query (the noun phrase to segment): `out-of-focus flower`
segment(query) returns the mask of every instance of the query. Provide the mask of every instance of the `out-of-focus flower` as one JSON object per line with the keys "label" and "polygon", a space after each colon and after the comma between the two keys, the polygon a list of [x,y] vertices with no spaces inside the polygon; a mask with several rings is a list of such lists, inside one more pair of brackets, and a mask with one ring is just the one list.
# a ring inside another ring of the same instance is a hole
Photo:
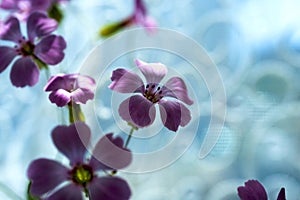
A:
{"label": "out-of-focus flower", "polygon": [[59,74],[51,77],[48,82],[44,89],[46,91],[51,91],[49,98],[51,102],[56,104],[57,106],[62,107],[66,105],[72,101],[75,103],[80,104],[80,103],[84,104],[89,100],[94,98],[94,91],[96,86],[95,81],[94,79],[88,76],[86,76],[78,74]]}
{"label": "out-of-focus flower", "polygon": [[56,19],[57,21],[61,20],[62,16],[62,12],[60,11],[58,6],[60,3],[64,3],[68,1],[69,0],[3,0],[0,4],[0,8],[10,11],[16,17],[20,20],[25,20],[29,17],[31,13],[38,11],[40,12],[44,12],[48,13],[50,17]]}
{"label": "out-of-focus flower", "polygon": [[27,39],[21,34],[19,21],[16,17],[11,17],[5,22],[0,31],[0,39],[14,42],[16,44],[14,47],[4,46],[0,46],[0,73],[5,70],[12,61],[17,57],[17,58],[12,67],[10,74],[10,78],[13,85],[17,87],[33,86],[38,82],[39,76],[39,68],[47,68],[47,64],[51,65],[55,65],[62,61],[64,57],[64,50],[66,47],[66,43],[63,37],[51,34],[57,27],[57,23],[55,20],[48,18],[44,13],[35,12],[29,16],[27,23]]}
{"label": "out-of-focus flower", "polygon": [[[90,158],[86,158],[86,147],[90,141],[90,130],[88,126],[82,122],[77,122],[69,126],[57,126],[52,132],[52,139],[57,149],[67,157],[70,161],[70,166],[66,167],[57,161],[43,158],[32,161],[28,169],[27,173],[31,183],[30,192],[33,196],[42,197],[48,200],[60,200],[62,199],[83,200],[83,193],[88,196],[90,200],[96,200],[100,199],[111,200],[126,200],[130,198],[131,192],[129,187],[126,181],[118,177],[112,176],[99,176],[98,172],[113,169],[99,161],[99,159],[113,162],[114,169],[120,169],[125,167],[130,164],[132,158],[129,150],[123,148],[123,140],[119,137],[114,138],[112,133],[106,135],[100,139],[96,145]],[[113,152],[112,146],[118,149]]]}
{"label": "out-of-focus flower", "polygon": [[[173,131],[177,131],[179,126],[184,126],[188,124],[191,119],[190,111],[182,103],[177,100],[179,100],[189,105],[193,105],[193,102],[188,95],[187,88],[183,80],[179,77],[171,77],[164,85],[160,85],[160,82],[168,72],[166,66],[160,63],[146,63],[140,60],[136,60],[136,65],[146,78],[147,83],[145,85],[140,77],[136,74],[125,69],[120,68],[113,71],[111,78],[112,82],[108,88],[121,93],[139,93],[128,98],[121,103],[119,109],[119,113],[123,120],[129,122],[138,127],[145,127],[151,125],[155,119],[156,111],[154,105],[159,104],[160,113],[164,126]],[[175,99],[169,99],[165,97],[171,97]]]}
{"label": "out-of-focus flower", "polygon": [[[266,200],[268,199],[267,194],[262,184],[256,180],[250,180],[246,182],[245,181],[245,186],[242,186],[238,187],[238,194],[241,200]],[[282,187],[278,195],[277,200],[286,200],[285,193],[285,189],[283,188]]]}
{"label": "out-of-focus flower", "polygon": [[101,37],[108,37],[122,30],[123,29],[132,25],[140,25],[146,28],[146,29],[149,33],[153,33],[155,31],[155,27],[157,26],[155,21],[152,17],[148,16],[146,7],[143,1],[144,0],[135,0],[135,6],[133,14],[131,15],[127,18],[121,21],[116,22],[108,24],[101,28],[100,33]]}

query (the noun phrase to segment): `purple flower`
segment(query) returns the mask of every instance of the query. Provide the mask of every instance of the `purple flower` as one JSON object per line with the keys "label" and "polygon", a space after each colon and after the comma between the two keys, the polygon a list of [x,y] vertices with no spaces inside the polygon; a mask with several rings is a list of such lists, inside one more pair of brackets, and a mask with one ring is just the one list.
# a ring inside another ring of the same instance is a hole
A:
{"label": "purple flower", "polygon": [[[129,122],[138,127],[145,127],[151,125],[154,120],[156,111],[154,105],[159,104],[160,113],[164,126],[173,131],[177,131],[178,127],[187,125],[191,119],[190,112],[180,101],[190,105],[194,104],[188,95],[187,88],[183,80],[178,77],[171,77],[164,85],[160,85],[160,81],[163,79],[167,72],[166,66],[160,63],[146,63],[140,60],[136,60],[136,65],[145,77],[147,82],[145,85],[140,77],[136,74],[128,70],[119,68],[113,71],[111,78],[112,82],[109,88],[120,93],[138,93],[123,101],[120,105],[119,109],[119,113],[123,120]],[[169,99],[164,97],[171,97],[176,99]]]}
{"label": "purple flower", "polygon": [[147,10],[145,5],[143,1],[144,0],[135,0],[135,9],[133,14],[131,17],[132,23],[140,25],[146,28],[150,33],[155,31],[155,28],[157,25],[154,19],[151,17],[147,15]]}
{"label": "purple flower", "polygon": [[66,105],[70,102],[72,101],[78,104],[81,103],[85,104],[89,99],[93,99],[94,97],[94,91],[96,86],[95,84],[95,80],[91,77],[78,74],[59,74],[51,77],[48,82],[44,89],[46,91],[52,91],[49,96],[50,101],[60,107],[62,107]]}
{"label": "purple flower", "polygon": [[155,30],[156,25],[157,27],[155,20],[151,17],[147,15],[147,10],[143,0],[135,0],[135,5],[133,13],[128,17],[124,20],[109,24],[103,27],[100,31],[100,35],[104,37],[106,37],[110,36],[123,29],[132,25],[140,25],[146,28],[146,29],[149,33],[153,33]]}
{"label": "purple flower", "polygon": [[[241,200],[266,200],[268,199],[267,194],[262,184],[260,183],[256,180],[250,180],[246,182],[245,181],[245,186],[242,186],[238,187],[238,194]],[[278,195],[277,200],[286,200],[285,193],[285,189],[283,188],[282,187]]]}
{"label": "purple flower", "polygon": [[39,11],[40,12],[48,12],[51,7],[60,3],[64,3],[69,0],[3,0],[0,4],[0,8],[10,11],[16,17],[20,20],[25,20],[29,17],[31,13]]}
{"label": "purple flower", "polygon": [[17,57],[18,57],[14,63],[11,70],[10,77],[12,84],[17,87],[33,86],[38,82],[39,76],[39,68],[46,67],[46,64],[55,65],[62,61],[64,57],[63,51],[66,47],[66,42],[62,37],[51,34],[57,27],[57,23],[55,20],[47,18],[46,14],[35,12],[29,16],[27,23],[27,33],[28,39],[21,35],[19,19],[11,16],[5,23],[0,31],[0,38],[3,40],[11,41],[15,43],[15,47],[4,46],[0,46],[0,73],[5,70],[12,61]]}
{"label": "purple flower", "polygon": [[31,182],[30,192],[33,196],[40,197],[47,200],[83,200],[82,194],[84,193],[89,196],[91,200],[105,199],[106,200],[127,200],[131,195],[130,189],[126,181],[118,177],[112,176],[99,176],[98,172],[113,169],[99,161],[105,160],[111,164],[114,169],[120,169],[125,167],[131,163],[132,156],[128,149],[123,149],[123,140],[119,137],[114,138],[112,133],[106,135],[98,141],[93,151],[92,157],[86,159],[86,147],[90,141],[90,130],[88,126],[82,122],[78,122],[69,126],[57,126],[52,132],[52,139],[57,149],[67,157],[70,161],[70,166],[67,167],[54,160],[42,158],[31,162],[28,169],[27,174]]}

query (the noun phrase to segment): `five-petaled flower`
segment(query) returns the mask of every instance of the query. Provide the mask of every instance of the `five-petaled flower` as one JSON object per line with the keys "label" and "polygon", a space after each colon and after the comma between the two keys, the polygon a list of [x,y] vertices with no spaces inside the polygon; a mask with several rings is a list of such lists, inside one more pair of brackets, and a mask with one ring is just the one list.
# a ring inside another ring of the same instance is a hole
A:
{"label": "five-petaled flower", "polygon": [[[121,93],[139,93],[128,98],[121,103],[119,109],[119,113],[123,120],[129,122],[138,127],[146,127],[153,123],[156,113],[154,105],[159,104],[160,113],[164,126],[173,131],[177,131],[179,126],[186,126],[191,119],[190,112],[179,100],[189,105],[193,105],[193,102],[188,95],[187,88],[183,80],[179,77],[171,77],[164,85],[160,85],[160,82],[168,72],[166,66],[160,63],[146,63],[140,60],[136,60],[136,65],[146,78],[146,85],[144,85],[143,81],[136,73],[120,68],[113,71],[111,78],[112,82],[108,88]],[[169,99],[164,97],[172,97],[176,99]]]}
{"label": "five-petaled flower", "polygon": [[94,79],[88,76],[86,76],[78,74],[59,74],[51,77],[48,82],[44,89],[46,91],[51,91],[49,98],[51,102],[56,104],[57,106],[62,107],[66,105],[72,101],[77,104],[81,103],[85,104],[89,99],[93,99],[94,97],[94,91],[96,86],[95,81]]}
{"label": "five-petaled flower", "polygon": [[135,5],[133,13],[128,17],[123,20],[113,23],[107,25],[102,28],[100,32],[101,36],[108,37],[124,28],[128,27],[132,25],[140,25],[146,28],[146,29],[149,33],[153,33],[155,31],[156,23],[156,22],[152,17],[148,16],[146,7],[143,1],[144,0],[135,0]]}
{"label": "five-petaled flower", "polygon": [[[241,200],[266,200],[268,199],[267,194],[262,184],[256,180],[250,180],[246,182],[245,181],[245,186],[242,186],[238,187],[238,194]],[[277,200],[286,200],[285,193],[285,189],[283,188],[282,187],[278,195]]]}
{"label": "five-petaled flower", "polygon": [[90,130],[88,126],[82,122],[77,122],[69,126],[57,126],[52,132],[52,139],[56,147],[62,153],[70,160],[70,167],[67,167],[54,160],[42,158],[32,161],[27,172],[29,178],[31,182],[30,193],[34,196],[49,200],[83,200],[83,193],[88,196],[90,200],[97,200],[101,199],[110,200],[126,200],[130,198],[131,194],[130,188],[126,181],[118,177],[109,175],[102,176],[97,172],[108,170],[124,168],[131,163],[132,156],[129,150],[123,148],[123,140],[119,137],[114,138],[112,133],[106,135],[99,140],[94,149],[90,158],[86,156],[87,151],[86,148],[90,141]]}
{"label": "five-petaled flower", "polygon": [[51,34],[57,27],[57,23],[55,20],[48,18],[44,13],[35,12],[30,15],[27,22],[27,33],[28,39],[21,35],[19,19],[11,16],[5,23],[0,31],[0,39],[14,42],[16,44],[14,48],[7,46],[0,46],[0,73],[5,70],[15,57],[19,57],[13,64],[10,74],[10,78],[13,85],[17,87],[33,86],[38,82],[39,76],[39,68],[47,67],[47,64],[51,65],[55,65],[62,61],[64,57],[63,51],[66,47],[66,43],[63,37]]}

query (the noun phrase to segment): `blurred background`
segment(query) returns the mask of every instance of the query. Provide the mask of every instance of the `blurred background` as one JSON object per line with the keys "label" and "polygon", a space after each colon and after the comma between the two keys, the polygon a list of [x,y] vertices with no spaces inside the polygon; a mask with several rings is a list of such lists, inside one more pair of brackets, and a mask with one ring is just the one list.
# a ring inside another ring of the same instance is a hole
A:
{"label": "blurred background", "polygon": [[[209,1],[187,0],[145,0],[149,14],[156,20],[159,27],[177,31],[191,38],[204,48],[219,70],[225,88],[227,113],[221,136],[211,153],[203,159],[199,159],[198,153],[212,118],[216,117],[210,110],[210,98],[206,88],[197,97],[200,113],[192,123],[197,123],[197,134],[192,144],[182,156],[170,165],[153,172],[136,174],[121,172],[120,176],[125,177],[132,189],[132,200],[233,200],[238,199],[237,188],[249,179],[257,179],[264,185],[268,193],[269,199],[275,199],[281,187],[285,187],[287,200],[300,200],[300,83],[300,22],[300,0],[213,0]],[[24,199],[28,181],[26,175],[27,167],[32,160],[40,157],[53,158],[64,161],[63,157],[58,153],[51,141],[50,133],[55,126],[66,122],[66,110],[57,108],[49,102],[48,95],[42,90],[48,79],[46,72],[41,72],[39,84],[31,88],[14,88],[9,79],[10,68],[0,74],[0,174],[0,199]],[[65,17],[56,33],[64,36],[68,44],[64,61],[57,66],[49,67],[51,74],[77,72],[93,48],[105,41],[97,35],[99,30],[105,24],[123,19],[131,14],[134,4],[132,0],[121,1],[117,0],[106,1],[100,0],[92,0],[86,1],[72,0],[62,7]],[[203,80],[188,79],[188,70],[182,67],[186,63],[176,56],[166,52],[139,51],[121,56],[112,62],[106,77],[97,88],[95,112],[104,131],[113,131],[125,138],[122,127],[116,126],[111,101],[106,95],[111,96],[112,92],[107,89],[110,70],[118,67],[133,68],[132,59],[137,55],[149,62],[161,62],[174,69],[185,77],[190,88],[194,91],[202,90]],[[160,132],[156,139],[140,142],[135,138],[129,147],[138,152],[149,152],[165,145],[174,138],[174,134],[161,127]],[[4,19],[7,13],[1,10],[0,18]],[[184,128],[179,134],[184,138]],[[198,115],[193,110],[193,116]]]}

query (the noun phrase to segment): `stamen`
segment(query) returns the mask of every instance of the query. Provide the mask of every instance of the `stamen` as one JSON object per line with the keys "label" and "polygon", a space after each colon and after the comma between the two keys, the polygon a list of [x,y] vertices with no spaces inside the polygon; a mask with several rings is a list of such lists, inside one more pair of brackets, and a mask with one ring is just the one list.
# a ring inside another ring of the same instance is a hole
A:
{"label": "stamen", "polygon": [[149,88],[149,84],[148,85],[147,83],[146,88]]}

